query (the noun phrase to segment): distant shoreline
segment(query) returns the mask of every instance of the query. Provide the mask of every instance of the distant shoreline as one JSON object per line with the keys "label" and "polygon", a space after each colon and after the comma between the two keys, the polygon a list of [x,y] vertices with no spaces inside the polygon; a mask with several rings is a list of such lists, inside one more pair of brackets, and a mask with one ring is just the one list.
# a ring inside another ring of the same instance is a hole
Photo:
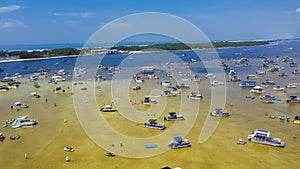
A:
{"label": "distant shoreline", "polygon": [[[208,43],[182,44],[184,43],[167,43],[157,44],[142,46],[118,46],[107,48],[82,48],[78,49],[72,48],[63,48],[47,50],[39,51],[34,51],[34,53],[40,57],[33,57],[30,55],[33,51],[23,51],[4,52],[0,53],[0,58],[4,56],[1,55],[7,55],[11,54],[18,55],[25,54],[29,56],[28,58],[6,59],[0,60],[0,63],[12,62],[17,61],[28,61],[46,59],[59,58],[63,58],[83,56],[91,55],[96,54],[104,54],[108,51],[112,49],[119,51],[128,51],[129,54],[140,53],[168,52],[169,51],[180,51],[199,50],[220,49],[225,48],[257,46],[269,45],[272,42],[279,41],[277,40],[261,40],[257,41],[238,41],[232,42],[228,41],[224,41]],[[62,53],[61,55],[55,54],[55,52],[53,56],[46,56],[45,53],[48,54],[54,51],[58,53]],[[94,50],[98,50],[101,49],[101,52],[95,53],[91,52]],[[72,52],[68,51],[72,50]]]}

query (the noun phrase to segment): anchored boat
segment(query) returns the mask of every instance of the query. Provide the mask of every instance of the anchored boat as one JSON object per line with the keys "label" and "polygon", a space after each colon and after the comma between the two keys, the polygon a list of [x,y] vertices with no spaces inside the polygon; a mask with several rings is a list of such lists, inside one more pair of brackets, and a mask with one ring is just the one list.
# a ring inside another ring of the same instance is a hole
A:
{"label": "anchored boat", "polygon": [[170,142],[170,144],[168,146],[174,149],[181,148],[191,147],[191,144],[188,139],[182,139],[182,137],[178,136],[174,137],[174,140]]}
{"label": "anchored boat", "polygon": [[150,119],[148,123],[145,123],[145,127],[148,128],[156,129],[161,130],[163,130],[167,127],[163,124],[165,123],[160,123],[156,122],[156,119]]}
{"label": "anchored boat", "polygon": [[164,120],[170,121],[177,120],[184,120],[184,119],[183,115],[179,114],[176,114],[176,112],[169,112],[169,115],[166,117],[164,117]]}
{"label": "anchored boat", "polygon": [[250,140],[252,142],[273,146],[280,147],[284,147],[285,145],[285,143],[278,138],[272,138],[269,131],[267,130],[260,130],[256,129],[253,134],[249,135],[248,136],[248,140]]}

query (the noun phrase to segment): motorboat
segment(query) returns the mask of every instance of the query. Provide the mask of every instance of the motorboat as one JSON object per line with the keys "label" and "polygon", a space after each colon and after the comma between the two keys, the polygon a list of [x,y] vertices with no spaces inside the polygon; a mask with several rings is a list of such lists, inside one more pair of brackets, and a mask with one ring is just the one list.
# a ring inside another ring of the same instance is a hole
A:
{"label": "motorboat", "polygon": [[1,82],[11,82],[15,80],[11,77],[3,77],[5,78],[1,79]]}
{"label": "motorboat", "polygon": [[151,97],[145,97],[143,101],[143,104],[157,104],[157,101],[154,99],[149,98]]}
{"label": "motorboat", "polygon": [[5,85],[1,85],[3,86],[0,86],[0,91],[3,91],[4,92],[9,90],[9,87]]}
{"label": "motorboat", "polygon": [[253,133],[254,134],[248,135],[248,140],[251,140],[249,141],[261,144],[273,146],[280,147],[284,147],[285,145],[285,143],[278,138],[272,138],[269,131],[267,130],[260,130],[256,129]]}
{"label": "motorboat", "polygon": [[100,111],[105,112],[113,112],[117,111],[117,109],[112,107],[112,105],[105,105],[104,107],[100,109]]}
{"label": "motorboat", "polygon": [[286,85],[286,88],[297,88],[297,85],[293,83],[289,83],[291,84]]}
{"label": "motorboat", "polygon": [[265,92],[261,86],[255,86],[254,88],[249,91],[252,93],[259,93],[257,94],[265,93]]}
{"label": "motorboat", "polygon": [[168,146],[169,147],[173,148],[171,149],[184,148],[191,147],[191,144],[188,139],[183,139],[183,138],[179,136],[175,136],[173,142],[172,140]]}
{"label": "motorboat", "polygon": [[141,83],[144,82],[144,79],[140,78],[135,78],[135,82],[137,83]]}
{"label": "motorboat", "polygon": [[241,140],[243,139],[238,139],[237,144],[244,145],[248,142]]}
{"label": "motorboat", "polygon": [[249,80],[256,80],[257,76],[256,78],[256,75],[247,75],[246,79]]}
{"label": "motorboat", "polygon": [[56,82],[66,81],[67,80],[60,75],[55,75],[51,77],[51,81],[52,80]]}
{"label": "motorboat", "polygon": [[163,82],[162,81],[161,85],[166,86],[170,86],[171,84],[171,82],[167,80]]}
{"label": "motorboat", "polygon": [[211,73],[209,73],[204,77],[206,78],[215,79],[217,77]]}
{"label": "motorboat", "polygon": [[0,141],[4,141],[6,137],[5,138],[4,134],[0,133]]}
{"label": "motorboat", "polygon": [[275,85],[275,82],[271,80],[264,80],[266,81],[261,83],[264,85]]}
{"label": "motorboat", "polygon": [[38,80],[38,76],[34,75],[31,75],[29,79],[31,80],[29,81],[34,81]]}
{"label": "motorboat", "polygon": [[13,129],[18,128],[25,126],[30,126],[35,125],[38,123],[34,120],[30,120],[24,119],[26,120],[16,120],[12,125],[12,127]]}
{"label": "motorboat", "polygon": [[242,87],[255,87],[256,86],[256,82],[254,81],[242,81],[239,86]]}
{"label": "motorboat", "polygon": [[237,74],[234,70],[230,70],[228,74],[228,75],[232,76]]}
{"label": "motorboat", "polygon": [[135,86],[131,88],[133,89],[131,90],[141,90],[141,86]]}
{"label": "motorboat", "polygon": [[290,99],[286,100],[287,103],[300,103],[300,98],[296,96],[290,96]]}
{"label": "motorboat", "polygon": [[68,152],[73,152],[75,150],[71,147],[65,147],[64,150]]}
{"label": "motorboat", "polygon": [[105,152],[104,155],[110,157],[115,157],[115,154],[114,154],[110,152]]}
{"label": "motorboat", "polygon": [[218,86],[225,85],[225,83],[223,82],[218,81],[214,81],[210,84],[213,86]]}
{"label": "motorboat", "polygon": [[164,91],[162,95],[161,96],[169,97],[173,97],[177,95],[173,93],[170,92],[172,91]]}
{"label": "motorboat", "polygon": [[161,130],[163,130],[167,127],[163,124],[165,123],[160,123],[156,122],[156,119],[150,119],[148,123],[145,123],[145,127],[148,128],[156,129]]}
{"label": "motorboat", "polygon": [[241,81],[241,77],[240,79],[237,75],[232,75],[234,76],[231,76],[230,80],[234,82],[239,81]]}
{"label": "motorboat", "polygon": [[190,88],[189,85],[183,84],[183,83],[179,85],[176,85],[176,88],[181,89],[189,89]]}
{"label": "motorboat", "polygon": [[18,109],[24,108],[28,108],[30,106],[27,104],[19,102],[15,102],[13,106],[13,108]]}
{"label": "motorboat", "polygon": [[300,73],[299,69],[295,69],[297,70],[292,71],[292,74],[300,74]]}
{"label": "motorboat", "polygon": [[275,91],[283,91],[285,89],[283,87],[277,86],[272,89]]}
{"label": "motorboat", "polygon": [[295,116],[293,123],[296,124],[300,124],[300,116]]}
{"label": "motorboat", "polygon": [[262,95],[258,97],[262,100],[274,100],[277,98],[273,95],[269,94],[264,94],[266,95]]}
{"label": "motorboat", "polygon": [[257,70],[256,73],[258,75],[265,75],[266,73],[266,71],[261,70]]}
{"label": "motorboat", "polygon": [[40,98],[40,95],[35,92],[34,92],[30,94],[29,98]]}
{"label": "motorboat", "polygon": [[61,87],[56,87],[54,90],[55,93],[62,93],[66,91]]}
{"label": "motorboat", "polygon": [[223,117],[230,116],[230,113],[229,113],[225,111],[221,108],[215,108],[215,110],[209,114],[212,116],[219,116]]}
{"label": "motorboat", "polygon": [[180,94],[182,91],[181,90],[176,88],[177,87],[173,87],[171,91],[171,93],[176,94]]}
{"label": "motorboat", "polygon": [[190,99],[201,99],[204,97],[200,94],[196,94],[195,92],[190,93],[187,97]]}
{"label": "motorboat", "polygon": [[184,119],[183,115],[179,114],[176,114],[176,112],[169,112],[169,115],[166,117],[164,117],[164,120],[170,121],[177,120],[184,120]]}

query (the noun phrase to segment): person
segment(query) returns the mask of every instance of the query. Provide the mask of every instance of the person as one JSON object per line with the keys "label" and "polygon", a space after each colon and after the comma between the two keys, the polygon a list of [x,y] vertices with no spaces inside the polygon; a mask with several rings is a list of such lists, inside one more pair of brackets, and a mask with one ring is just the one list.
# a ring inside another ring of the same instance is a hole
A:
{"label": "person", "polygon": [[70,160],[68,156],[66,156],[66,162],[69,162]]}

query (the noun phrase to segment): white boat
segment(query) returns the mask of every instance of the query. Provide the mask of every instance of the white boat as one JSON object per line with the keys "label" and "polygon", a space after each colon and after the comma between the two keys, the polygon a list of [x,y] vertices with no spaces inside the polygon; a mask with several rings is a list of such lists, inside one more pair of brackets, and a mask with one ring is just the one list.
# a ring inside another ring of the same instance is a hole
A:
{"label": "white boat", "polygon": [[210,83],[212,84],[210,85],[214,86],[218,86],[225,85],[225,83],[223,82],[218,81],[214,81]]}
{"label": "white boat", "polygon": [[190,99],[201,99],[204,97],[200,94],[196,94],[195,92],[190,93],[187,97]]}
{"label": "white boat", "polygon": [[10,88],[5,85],[3,85],[1,86],[0,87],[0,91],[4,91],[3,92],[10,90],[8,89]]}
{"label": "white boat", "polygon": [[164,91],[161,96],[169,97],[173,97],[177,95],[173,93],[170,92],[172,91]]}
{"label": "white boat", "polygon": [[217,77],[211,73],[208,73],[205,77],[205,78],[209,78],[214,79]]}
{"label": "white boat", "polygon": [[159,123],[155,121],[157,120],[153,119],[150,119],[148,123],[145,123],[145,127],[148,128],[157,129],[159,130],[163,130],[167,127],[163,124],[165,123]]}
{"label": "white boat", "polygon": [[143,104],[157,104],[157,101],[153,99],[152,99],[149,97],[145,97],[143,101]]}
{"label": "white boat", "polygon": [[248,140],[250,140],[252,142],[273,146],[280,147],[284,147],[285,145],[285,143],[278,138],[272,138],[269,131],[267,130],[260,130],[256,129],[253,134],[248,135]]}
{"label": "white boat", "polygon": [[184,120],[184,119],[183,115],[179,114],[176,114],[176,112],[169,112],[169,115],[166,117],[164,117],[164,120],[169,121],[180,120]]}
{"label": "white boat", "polygon": [[15,102],[13,106],[13,108],[18,109],[24,108],[28,108],[30,106],[27,104],[19,102]]}
{"label": "white boat", "polygon": [[260,93],[265,93],[265,92],[261,86],[254,86],[256,87],[252,87],[254,88],[250,90],[250,93],[257,93],[262,94]]}
{"label": "white boat", "polygon": [[232,76],[237,74],[234,70],[230,70],[228,74],[228,75]]}
{"label": "white boat", "polygon": [[29,79],[32,81],[38,80],[38,76],[34,75],[31,75]]}
{"label": "white boat", "polygon": [[161,85],[166,86],[170,86],[171,84],[171,82],[167,80],[167,81],[162,82]]}
{"label": "white boat", "polygon": [[174,141],[171,141],[169,145],[168,146],[174,149],[180,148],[184,148],[191,147],[191,144],[188,139],[182,139],[182,137],[176,136],[175,138],[174,136]]}
{"label": "white boat", "polygon": [[229,113],[221,108],[217,108],[212,112],[209,114],[212,116],[216,116],[223,117],[230,116],[230,113]]}
{"label": "white boat", "polygon": [[52,80],[56,82],[65,81],[67,80],[60,75],[55,75],[51,77],[51,81]]}
{"label": "white boat", "polygon": [[283,87],[277,86],[272,89],[275,91],[283,91],[285,89]]}
{"label": "white boat", "polygon": [[34,92],[30,94],[29,98],[40,98],[40,95],[35,92]]}
{"label": "white boat", "polygon": [[105,112],[113,112],[117,111],[117,109],[112,107],[112,105],[105,105],[104,107],[100,109],[100,111]]}
{"label": "white boat", "polygon": [[296,88],[297,86],[297,85],[293,83],[289,83],[291,84],[286,85],[286,88]]}
{"label": "white boat", "polygon": [[12,125],[12,127],[13,129],[25,126],[30,126],[35,125],[38,123],[34,120],[30,120],[24,119],[26,120],[16,120]]}

